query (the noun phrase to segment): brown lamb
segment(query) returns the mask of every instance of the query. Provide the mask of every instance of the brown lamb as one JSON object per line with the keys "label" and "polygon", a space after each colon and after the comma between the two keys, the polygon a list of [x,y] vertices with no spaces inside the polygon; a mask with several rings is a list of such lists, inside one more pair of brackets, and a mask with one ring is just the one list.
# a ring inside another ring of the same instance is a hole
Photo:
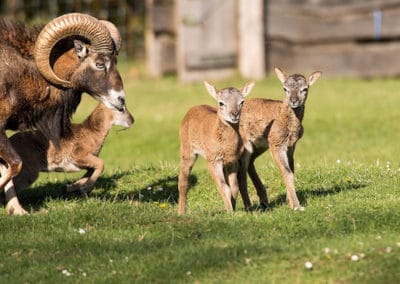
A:
{"label": "brown lamb", "polygon": [[257,173],[254,163],[256,158],[269,149],[273,158],[281,173],[287,190],[287,200],[291,208],[296,209],[302,209],[295,190],[294,178],[294,155],[296,143],[303,136],[303,130],[302,121],[304,116],[305,104],[310,86],[321,76],[321,71],[314,72],[306,79],[304,76],[296,74],[288,76],[278,68],[275,68],[275,73],[283,85],[286,97],[283,101],[279,101],[259,98],[247,100],[244,104],[240,124],[240,130],[245,149],[240,160],[239,182],[240,190],[245,208],[251,209],[251,202],[248,194],[247,183],[247,177],[246,173],[248,173],[255,187],[260,200],[260,206],[265,210],[268,206],[267,192]]}
{"label": "brown lamb", "polygon": [[[104,161],[98,157],[108,133],[113,125],[119,125],[128,128],[133,124],[134,118],[126,108],[120,111],[110,109],[99,103],[92,113],[81,124],[72,124],[70,135],[61,138],[59,148],[56,148],[53,142],[45,137],[41,131],[29,131],[16,133],[9,139],[13,147],[19,155],[23,161],[21,172],[6,185],[6,187],[13,187],[17,192],[31,185],[38,177],[40,172],[74,172],[86,170],[85,175],[76,182],[66,185],[67,192],[79,191],[83,194],[89,193],[93,188],[98,178],[104,170]],[[13,191],[6,191],[6,199],[8,203],[14,196],[8,193]],[[5,169],[5,165],[0,165],[0,171],[2,174]],[[8,204],[7,208],[12,205]],[[9,208],[11,212],[13,208]]]}
{"label": "brown lamb", "polygon": [[179,195],[179,214],[186,214],[186,201],[189,184],[189,175],[196,160],[199,154],[206,159],[209,171],[218,188],[220,194],[224,202],[226,210],[231,213],[234,210],[236,198],[239,190],[237,181],[238,161],[243,149],[242,143],[239,132],[239,122],[242,106],[244,101],[244,97],[248,95],[253,87],[255,83],[249,83],[239,90],[235,88],[226,88],[218,90],[213,86],[204,81],[205,86],[209,93],[218,103],[217,109],[207,105],[194,106],[186,114],[181,124],[180,131],[180,158],[181,158],[179,179],[178,183]]}

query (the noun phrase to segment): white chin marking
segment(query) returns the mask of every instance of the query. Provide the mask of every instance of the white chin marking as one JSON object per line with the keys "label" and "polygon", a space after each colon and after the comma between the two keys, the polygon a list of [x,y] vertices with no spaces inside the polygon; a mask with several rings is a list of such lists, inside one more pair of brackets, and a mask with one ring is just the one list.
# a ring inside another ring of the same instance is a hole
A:
{"label": "white chin marking", "polygon": [[102,101],[105,105],[107,107],[113,109],[120,108],[124,107],[122,106],[120,98],[125,98],[125,94],[123,90],[117,91],[115,89],[112,89],[108,90],[108,96],[107,98],[103,97],[101,97]]}
{"label": "white chin marking", "polygon": [[108,91],[110,98],[110,100],[113,101],[118,101],[118,98],[122,97],[125,98],[125,95],[124,90],[117,91],[113,89],[111,89]]}

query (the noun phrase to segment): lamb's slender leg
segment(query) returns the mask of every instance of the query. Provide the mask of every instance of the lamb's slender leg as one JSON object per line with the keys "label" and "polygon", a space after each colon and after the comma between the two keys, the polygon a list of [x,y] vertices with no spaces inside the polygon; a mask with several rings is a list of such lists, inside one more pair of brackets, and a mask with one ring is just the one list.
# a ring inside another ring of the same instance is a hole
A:
{"label": "lamb's slender leg", "polygon": [[78,180],[71,184],[67,184],[65,187],[66,191],[68,192],[72,192],[78,190],[80,187],[86,183],[90,176],[92,176],[94,169],[88,169],[84,175]]}
{"label": "lamb's slender leg", "polygon": [[259,197],[260,207],[264,209],[268,208],[268,199],[266,189],[263,184],[257,172],[255,167],[254,162],[257,156],[253,155],[250,160],[248,167],[248,172],[254,186],[255,186],[257,193]]}
{"label": "lamb's slender leg", "polygon": [[231,202],[233,210],[235,210],[237,197],[239,192],[238,175],[238,164],[231,166],[227,175],[230,189],[231,193]]}
{"label": "lamb's slender leg", "polygon": [[287,191],[287,198],[289,205],[292,209],[300,209],[301,207],[295,191],[294,178],[294,174],[291,169],[289,163],[288,151],[287,147],[281,147],[271,146],[271,152],[272,156],[278,167],[282,175]]}
{"label": "lamb's slender leg", "polygon": [[178,213],[181,214],[185,214],[186,212],[186,205],[187,193],[189,186],[189,177],[192,169],[197,159],[197,155],[193,154],[188,157],[185,155],[181,155],[180,170],[178,181],[179,200]]}
{"label": "lamb's slender leg", "polygon": [[93,155],[88,155],[83,158],[76,160],[75,165],[80,168],[87,168],[88,170],[86,174],[80,179],[74,183],[66,186],[67,191],[69,192],[73,191],[80,190],[82,194],[89,193],[93,188],[97,180],[102,173],[104,169],[104,164],[103,160]]}
{"label": "lamb's slender leg", "polygon": [[239,162],[238,181],[239,185],[239,189],[245,209],[246,210],[251,210],[251,203],[248,192],[247,175],[247,171],[249,160],[251,153],[245,150]]}
{"label": "lamb's slender leg", "polygon": [[225,207],[228,212],[233,212],[233,207],[231,201],[232,195],[231,190],[228,184],[225,179],[224,170],[222,161],[214,161],[212,162],[208,162],[208,167],[211,175],[213,179],[217,186],[219,192],[223,200]]}
{"label": "lamb's slender leg", "polygon": [[289,147],[288,150],[288,158],[289,166],[291,170],[294,174],[295,170],[294,172],[294,156],[295,146],[291,147]]}

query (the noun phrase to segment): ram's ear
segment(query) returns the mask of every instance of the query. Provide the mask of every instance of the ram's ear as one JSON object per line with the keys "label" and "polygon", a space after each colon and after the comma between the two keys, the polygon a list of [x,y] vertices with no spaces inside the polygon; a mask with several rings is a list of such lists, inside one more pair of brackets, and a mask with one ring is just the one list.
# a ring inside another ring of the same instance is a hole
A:
{"label": "ram's ear", "polygon": [[208,92],[214,99],[218,100],[218,91],[214,86],[210,84],[206,81],[204,81],[204,84]]}
{"label": "ram's ear", "polygon": [[87,45],[82,41],[78,40],[74,40],[74,46],[75,52],[77,56],[80,61],[84,60],[88,55],[89,51]]}

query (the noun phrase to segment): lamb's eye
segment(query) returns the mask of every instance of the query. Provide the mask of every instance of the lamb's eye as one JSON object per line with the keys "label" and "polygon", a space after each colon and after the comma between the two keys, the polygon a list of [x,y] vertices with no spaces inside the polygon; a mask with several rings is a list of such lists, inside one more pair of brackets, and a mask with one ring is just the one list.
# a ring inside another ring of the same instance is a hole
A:
{"label": "lamb's eye", "polygon": [[285,86],[283,89],[285,93],[289,91],[288,90]]}
{"label": "lamb's eye", "polygon": [[305,88],[301,89],[302,94],[303,93],[306,93],[308,90],[308,88]]}
{"label": "lamb's eye", "polygon": [[224,102],[220,101],[218,102],[220,107],[223,107],[224,106]]}
{"label": "lamb's eye", "polygon": [[244,101],[241,101],[239,104],[240,107],[242,107],[244,103]]}
{"label": "lamb's eye", "polygon": [[103,62],[96,62],[96,67],[101,70],[105,69],[105,63]]}

